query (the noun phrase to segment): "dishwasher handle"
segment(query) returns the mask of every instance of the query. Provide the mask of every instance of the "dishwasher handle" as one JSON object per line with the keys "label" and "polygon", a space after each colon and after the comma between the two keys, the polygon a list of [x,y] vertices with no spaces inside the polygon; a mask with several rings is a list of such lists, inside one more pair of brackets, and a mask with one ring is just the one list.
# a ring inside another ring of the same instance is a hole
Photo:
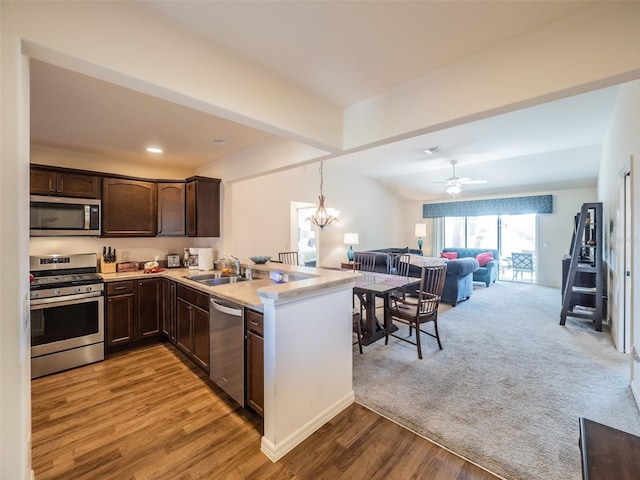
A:
{"label": "dishwasher handle", "polygon": [[210,302],[212,307],[220,312],[234,316],[241,317],[243,313],[242,308],[238,309],[226,306],[216,302],[213,298],[210,298]]}

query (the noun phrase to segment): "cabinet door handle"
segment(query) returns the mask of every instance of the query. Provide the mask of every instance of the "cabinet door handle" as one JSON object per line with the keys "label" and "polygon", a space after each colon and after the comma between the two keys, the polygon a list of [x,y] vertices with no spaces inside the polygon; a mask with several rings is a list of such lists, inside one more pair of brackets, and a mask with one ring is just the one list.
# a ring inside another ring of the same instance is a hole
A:
{"label": "cabinet door handle", "polygon": [[251,324],[256,326],[260,326],[261,324],[260,322],[250,321]]}
{"label": "cabinet door handle", "polygon": [[53,192],[54,191],[53,186],[52,178],[50,178],[48,179],[49,191]]}
{"label": "cabinet door handle", "polygon": [[113,289],[118,290],[122,290],[127,288],[124,286],[118,286]]}

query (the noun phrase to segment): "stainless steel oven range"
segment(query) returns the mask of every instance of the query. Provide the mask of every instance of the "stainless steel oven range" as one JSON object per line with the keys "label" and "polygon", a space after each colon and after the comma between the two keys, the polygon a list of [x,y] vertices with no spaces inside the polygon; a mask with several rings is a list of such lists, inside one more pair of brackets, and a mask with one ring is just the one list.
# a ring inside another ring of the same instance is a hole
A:
{"label": "stainless steel oven range", "polygon": [[104,286],[102,278],[97,274],[97,254],[74,254],[72,255],[47,255],[30,257],[30,272],[34,276],[30,289],[31,335],[31,379],[83,365],[104,360]]}

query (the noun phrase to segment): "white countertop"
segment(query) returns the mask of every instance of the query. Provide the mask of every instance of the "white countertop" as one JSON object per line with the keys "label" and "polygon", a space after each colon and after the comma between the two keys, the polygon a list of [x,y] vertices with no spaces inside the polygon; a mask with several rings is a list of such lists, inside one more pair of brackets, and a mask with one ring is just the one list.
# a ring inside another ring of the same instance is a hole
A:
{"label": "white countertop", "polygon": [[[250,266],[255,274],[267,277],[214,286],[208,286],[189,279],[188,277],[210,273],[219,272],[214,270],[205,271],[182,268],[166,268],[160,273],[145,273],[141,270],[132,272],[100,273],[105,282],[140,279],[157,277],[166,278],[173,280],[207,294],[211,294],[256,310],[262,311],[262,302],[260,297],[277,300],[298,297],[316,293],[321,290],[353,282],[360,277],[360,273],[347,270],[333,270],[311,267],[296,266],[270,262],[262,265],[256,265],[249,260],[241,262],[243,267]],[[272,271],[280,271],[284,273],[294,273],[297,277],[304,276],[309,278],[285,283],[277,283],[269,279],[268,274]]]}

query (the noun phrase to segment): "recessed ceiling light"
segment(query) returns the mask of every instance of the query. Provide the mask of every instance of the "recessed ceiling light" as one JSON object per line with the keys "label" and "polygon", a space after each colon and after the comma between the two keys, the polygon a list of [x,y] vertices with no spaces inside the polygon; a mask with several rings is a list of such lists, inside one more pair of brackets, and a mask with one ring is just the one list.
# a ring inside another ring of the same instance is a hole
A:
{"label": "recessed ceiling light", "polygon": [[223,139],[213,139],[212,142],[217,145],[222,146],[226,145],[227,143],[227,141]]}
{"label": "recessed ceiling light", "polygon": [[163,151],[161,148],[155,147],[150,147],[146,148],[146,151],[151,153],[155,153],[159,154],[164,152]]}
{"label": "recessed ceiling light", "polygon": [[435,146],[424,150],[425,153],[429,155],[433,155],[439,153],[440,153],[444,150],[442,148],[438,146]]}

